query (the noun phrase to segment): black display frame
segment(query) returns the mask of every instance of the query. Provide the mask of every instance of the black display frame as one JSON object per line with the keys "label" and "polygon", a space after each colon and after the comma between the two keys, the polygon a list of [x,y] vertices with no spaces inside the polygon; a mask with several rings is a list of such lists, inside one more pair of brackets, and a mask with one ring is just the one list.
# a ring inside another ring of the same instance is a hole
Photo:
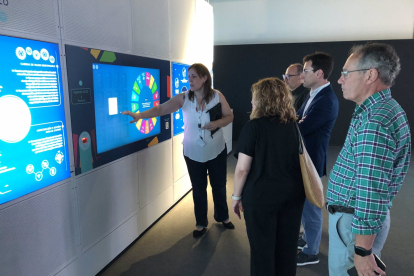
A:
{"label": "black display frame", "polygon": [[157,135],[97,154],[94,97],[93,72],[92,64],[107,64],[134,67],[149,68],[160,70],[160,82],[159,86],[160,96],[160,104],[169,100],[170,95],[170,61],[108,51],[69,45],[65,45],[66,59],[68,82],[68,91],[75,91],[81,89],[90,89],[91,93],[90,97],[91,101],[86,103],[75,103],[70,100],[70,107],[75,169],[75,175],[79,175],[91,169],[82,169],[80,159],[80,153],[79,136],[84,132],[89,132],[91,139],[91,159],[92,165],[87,167],[94,169],[111,162],[144,149],[161,142],[171,139],[171,114],[160,116],[161,129],[161,133]]}

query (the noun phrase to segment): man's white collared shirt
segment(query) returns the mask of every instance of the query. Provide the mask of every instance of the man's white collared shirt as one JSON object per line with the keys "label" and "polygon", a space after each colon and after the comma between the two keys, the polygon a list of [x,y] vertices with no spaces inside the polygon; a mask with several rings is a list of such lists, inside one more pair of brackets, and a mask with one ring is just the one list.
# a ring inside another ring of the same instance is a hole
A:
{"label": "man's white collared shirt", "polygon": [[308,100],[302,115],[303,117],[306,112],[310,104],[316,96],[321,90],[331,84],[329,83],[331,82],[327,82],[327,83],[310,92],[310,96],[309,100]]}

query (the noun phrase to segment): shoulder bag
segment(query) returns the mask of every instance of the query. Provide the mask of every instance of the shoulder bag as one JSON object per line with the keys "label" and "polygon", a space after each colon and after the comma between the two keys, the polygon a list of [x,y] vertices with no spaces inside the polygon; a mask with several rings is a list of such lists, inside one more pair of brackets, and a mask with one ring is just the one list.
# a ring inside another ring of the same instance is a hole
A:
{"label": "shoulder bag", "polygon": [[299,154],[300,164],[303,182],[307,199],[314,205],[322,209],[325,207],[325,200],[322,182],[316,169],[311,159],[308,154],[304,145],[303,139],[297,122],[294,122],[298,133],[299,147]]}

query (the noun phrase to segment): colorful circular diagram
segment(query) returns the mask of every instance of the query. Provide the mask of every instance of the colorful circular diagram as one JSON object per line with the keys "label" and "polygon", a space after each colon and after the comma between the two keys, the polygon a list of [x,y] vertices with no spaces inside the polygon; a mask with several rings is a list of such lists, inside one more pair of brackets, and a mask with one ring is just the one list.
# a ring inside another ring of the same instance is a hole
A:
{"label": "colorful circular diagram", "polygon": [[[131,93],[131,110],[135,113],[139,113],[147,110],[155,106],[159,105],[159,95],[158,86],[153,76],[149,72],[145,72],[140,74],[134,83],[133,90]],[[136,124],[136,128],[143,134],[147,134],[151,132],[154,128],[157,122],[157,118],[152,118],[148,119],[140,119]]]}

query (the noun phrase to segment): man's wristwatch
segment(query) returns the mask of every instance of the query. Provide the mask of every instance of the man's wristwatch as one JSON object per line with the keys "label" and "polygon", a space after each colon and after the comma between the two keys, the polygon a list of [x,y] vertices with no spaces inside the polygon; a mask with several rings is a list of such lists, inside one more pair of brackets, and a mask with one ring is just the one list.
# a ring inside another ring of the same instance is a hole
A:
{"label": "man's wristwatch", "polygon": [[231,196],[233,200],[241,200],[242,197],[241,196],[237,197],[232,194],[232,196]]}
{"label": "man's wristwatch", "polygon": [[367,250],[364,248],[358,246],[354,246],[355,254],[356,254],[363,257],[367,256],[372,254],[372,249]]}

